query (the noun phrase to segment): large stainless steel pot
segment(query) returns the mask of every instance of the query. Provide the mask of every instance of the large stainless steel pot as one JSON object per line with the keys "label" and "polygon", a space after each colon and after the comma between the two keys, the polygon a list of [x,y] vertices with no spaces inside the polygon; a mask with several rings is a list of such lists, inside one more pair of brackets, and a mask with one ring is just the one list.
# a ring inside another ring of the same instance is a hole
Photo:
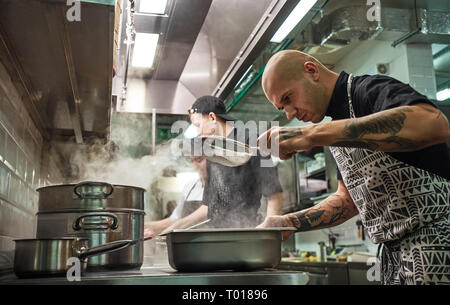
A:
{"label": "large stainless steel pot", "polygon": [[288,230],[297,230],[294,228],[262,228],[260,229],[204,229],[182,230],[175,230],[167,234],[166,240],[170,265],[175,269],[181,271],[202,271],[225,270],[249,270],[269,268],[273,268],[278,265],[281,259],[281,252],[282,232]]}
{"label": "large stainless steel pot", "polygon": [[85,181],[78,184],[67,184],[42,187],[37,189],[39,193],[38,210],[39,212],[80,209],[88,210],[97,209],[125,209],[144,210],[144,195],[145,189],[139,187],[119,185],[113,185],[103,182]]}
{"label": "large stainless steel pot", "polygon": [[[93,212],[80,210],[71,212],[49,212],[37,214],[37,238],[72,237],[87,238],[89,241],[89,247],[95,247],[104,243],[119,240],[137,240],[142,239],[144,226],[144,212],[131,210],[121,210],[117,211],[105,210]],[[90,258],[88,262],[88,271],[107,269],[135,269],[140,267],[143,262],[143,243],[137,243],[132,246],[119,251],[105,254]]]}
{"label": "large stainless steel pot", "polygon": [[78,258],[80,261],[80,274],[85,273],[87,264],[86,258],[107,252],[114,251],[127,247],[143,240],[124,240],[108,243],[95,247],[89,248],[88,244],[90,240],[83,238],[55,238],[53,239],[27,239],[15,240],[16,245],[15,249],[14,268],[15,274],[19,277],[29,277],[58,276],[65,275],[71,266],[68,262],[69,258]]}
{"label": "large stainless steel pot", "polygon": [[[145,190],[137,187],[116,185],[100,182],[85,182],[77,184],[51,186],[38,189],[39,195],[39,209],[37,215],[37,238],[73,237],[86,238],[90,241],[88,247],[95,247],[105,243],[120,240],[139,240],[143,239],[144,221],[144,210],[143,195]],[[124,249],[90,258],[87,265],[88,271],[107,269],[133,269],[140,268],[143,262],[143,253],[144,249],[142,241]]]}

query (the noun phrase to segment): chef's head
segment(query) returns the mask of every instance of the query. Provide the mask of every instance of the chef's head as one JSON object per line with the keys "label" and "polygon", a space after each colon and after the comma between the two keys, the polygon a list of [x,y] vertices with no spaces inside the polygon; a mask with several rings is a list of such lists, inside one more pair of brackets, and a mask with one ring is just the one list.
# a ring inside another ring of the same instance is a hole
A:
{"label": "chef's head", "polygon": [[332,72],[328,69],[316,59],[305,53],[294,50],[285,50],[277,53],[270,58],[267,64],[262,77],[262,86],[266,96],[269,100],[277,109],[285,111],[286,115],[289,120],[294,118],[306,122],[311,121],[316,124],[323,119],[330,99],[329,92],[331,76]]}
{"label": "chef's head", "polygon": [[198,98],[188,110],[189,115],[190,119],[194,126],[198,128],[199,135],[206,135],[221,134],[221,130],[224,128],[227,121],[234,121],[235,119],[230,116],[226,114],[226,109],[223,101],[216,97],[212,96],[203,96]]}

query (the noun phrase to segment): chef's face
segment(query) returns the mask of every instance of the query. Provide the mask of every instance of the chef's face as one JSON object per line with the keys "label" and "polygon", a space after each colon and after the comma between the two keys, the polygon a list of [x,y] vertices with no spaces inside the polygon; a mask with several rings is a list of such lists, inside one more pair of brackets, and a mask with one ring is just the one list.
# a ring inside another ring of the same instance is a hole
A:
{"label": "chef's face", "polygon": [[287,119],[291,120],[291,119],[296,118],[301,121],[317,123],[323,119],[326,110],[322,105],[323,105],[321,88],[318,85],[307,78],[298,79],[283,81],[274,81],[269,89],[266,93],[267,97],[276,108],[285,112]]}
{"label": "chef's face", "polygon": [[195,113],[190,115],[190,117],[192,124],[196,127],[198,131],[198,135],[208,136],[209,135],[213,135],[215,132],[217,128],[217,124],[215,119],[210,115],[206,114]]}

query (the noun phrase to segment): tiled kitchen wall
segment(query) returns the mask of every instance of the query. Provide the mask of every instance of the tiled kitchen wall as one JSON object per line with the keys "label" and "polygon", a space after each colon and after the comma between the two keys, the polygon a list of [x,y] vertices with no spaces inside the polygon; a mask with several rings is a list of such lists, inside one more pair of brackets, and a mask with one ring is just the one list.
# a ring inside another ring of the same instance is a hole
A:
{"label": "tiled kitchen wall", "polygon": [[25,108],[23,100],[16,89],[4,67],[0,61],[0,269],[6,266],[14,250],[14,238],[30,238],[35,236],[38,194],[35,190],[40,183],[39,176],[41,154],[43,139]]}

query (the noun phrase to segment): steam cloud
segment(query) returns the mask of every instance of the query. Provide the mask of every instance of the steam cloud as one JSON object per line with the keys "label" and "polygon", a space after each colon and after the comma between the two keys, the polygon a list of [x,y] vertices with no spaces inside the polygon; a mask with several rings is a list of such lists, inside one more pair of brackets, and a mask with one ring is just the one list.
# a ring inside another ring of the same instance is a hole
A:
{"label": "steam cloud", "polygon": [[175,167],[180,164],[181,160],[172,156],[170,140],[166,144],[157,145],[155,155],[145,155],[139,158],[125,157],[118,153],[117,146],[113,141],[105,144],[100,140],[93,140],[85,149],[73,151],[70,158],[70,165],[72,173],[72,178],[69,183],[77,183],[83,181],[99,181],[117,185],[135,186],[147,189],[157,178],[162,176],[165,169],[169,167]]}

